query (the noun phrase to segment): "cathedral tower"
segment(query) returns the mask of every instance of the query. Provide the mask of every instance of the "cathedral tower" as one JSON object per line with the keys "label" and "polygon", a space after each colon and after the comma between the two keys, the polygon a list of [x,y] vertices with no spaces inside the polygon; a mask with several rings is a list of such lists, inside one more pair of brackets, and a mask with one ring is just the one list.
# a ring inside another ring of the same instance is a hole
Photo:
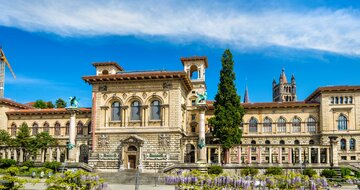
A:
{"label": "cathedral tower", "polygon": [[282,69],[282,73],[280,75],[279,82],[277,85],[275,79],[274,79],[272,84],[273,90],[273,102],[292,102],[297,101],[296,90],[296,83],[294,75],[292,75],[291,81],[292,82],[288,83],[285,73],[285,71],[286,70]]}

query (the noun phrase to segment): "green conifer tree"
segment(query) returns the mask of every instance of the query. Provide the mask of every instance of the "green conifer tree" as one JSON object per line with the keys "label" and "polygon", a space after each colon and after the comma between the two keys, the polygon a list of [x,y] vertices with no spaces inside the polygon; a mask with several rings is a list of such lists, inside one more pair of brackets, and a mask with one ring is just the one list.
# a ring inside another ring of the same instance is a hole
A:
{"label": "green conifer tree", "polygon": [[218,138],[224,150],[224,155],[223,159],[227,164],[229,160],[229,149],[235,145],[240,144],[240,140],[242,136],[242,131],[240,128],[242,120],[244,114],[244,110],[240,103],[240,97],[237,93],[235,85],[235,74],[233,70],[234,64],[233,58],[231,53],[229,49],[226,49],[222,57],[222,69],[220,72],[220,81],[218,85],[218,91],[215,97],[214,107],[215,107],[214,113],[214,117],[209,119],[209,123],[214,129],[214,136]]}

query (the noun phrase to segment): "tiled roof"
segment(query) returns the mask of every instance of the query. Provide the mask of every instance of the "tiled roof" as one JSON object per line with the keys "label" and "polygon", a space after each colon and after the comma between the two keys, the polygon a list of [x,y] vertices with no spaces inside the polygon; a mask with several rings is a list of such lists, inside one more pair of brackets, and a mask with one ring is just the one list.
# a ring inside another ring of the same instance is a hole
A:
{"label": "tiled roof", "polygon": [[320,93],[325,92],[335,92],[352,91],[358,91],[360,90],[360,86],[328,86],[326,87],[321,87],[317,88],[314,92],[305,99],[305,101],[310,101],[318,96]]}
{"label": "tiled roof", "polygon": [[22,109],[25,109],[34,108],[30,106],[25,104],[18,103],[14,101],[4,98],[0,98],[0,104],[4,104],[15,107]]}
{"label": "tiled roof", "polygon": [[192,57],[184,57],[180,59],[183,64],[184,64],[185,61],[191,61],[204,60],[205,62],[205,68],[208,68],[208,61],[206,56],[194,56]]}
{"label": "tiled roof", "polygon": [[124,70],[118,63],[114,62],[96,62],[92,64],[94,67],[101,66],[114,66],[121,71],[125,71]]}
{"label": "tiled roof", "polygon": [[110,75],[85,76],[81,78],[85,81],[89,83],[96,82],[118,81],[141,80],[154,79],[159,79],[178,78],[182,80],[182,81],[189,90],[192,89],[192,84],[190,80],[184,71],[151,71],[147,72],[127,72]]}
{"label": "tiled roof", "polygon": [[[312,103],[306,102],[260,102],[258,103],[241,103],[241,105],[245,108],[243,109],[248,109],[267,108],[291,108],[308,107],[317,107],[321,104],[314,102],[310,102]],[[207,101],[208,108],[211,110],[212,109],[214,109],[214,105],[213,107],[214,101]]]}
{"label": "tiled roof", "polygon": [[[51,114],[64,114],[71,113],[65,108],[53,108],[51,109],[31,109],[21,110],[9,111],[5,113],[8,115],[34,115]],[[80,108],[78,109],[79,113],[91,113],[91,108]]]}

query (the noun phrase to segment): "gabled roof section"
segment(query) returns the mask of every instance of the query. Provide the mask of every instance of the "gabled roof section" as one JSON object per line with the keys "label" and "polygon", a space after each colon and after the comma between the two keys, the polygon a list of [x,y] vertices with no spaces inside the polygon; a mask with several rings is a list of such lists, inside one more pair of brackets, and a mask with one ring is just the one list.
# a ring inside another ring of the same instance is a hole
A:
{"label": "gabled roof section", "polygon": [[195,56],[191,57],[186,57],[180,58],[181,61],[184,66],[184,62],[187,61],[194,61],[203,60],[205,63],[205,68],[208,68],[208,61],[206,56]]}
{"label": "gabled roof section", "polygon": [[[62,114],[66,114],[71,113],[65,108],[61,108],[43,109],[36,109],[32,108],[32,109],[21,110],[9,111],[5,113],[8,115],[47,115]],[[82,114],[87,113],[91,113],[91,108],[79,108],[79,113]]]}
{"label": "gabled roof section", "polygon": [[304,100],[307,102],[308,102],[312,101],[318,97],[321,93],[326,92],[349,92],[360,91],[360,86],[328,86],[324,87],[320,87],[318,88]]}
{"label": "gabled roof section", "polygon": [[4,98],[0,98],[0,104],[3,104],[14,107],[21,109],[29,109],[34,108],[30,106],[25,104],[18,103],[14,101]]}
{"label": "gabled roof section", "polygon": [[192,84],[186,73],[183,71],[150,71],[146,72],[127,72],[119,73],[111,75],[86,76],[82,77],[82,79],[86,82],[90,84],[97,82],[102,82],[121,81],[125,81],[142,80],[146,80],[153,79],[151,80],[168,79],[180,79],[189,91],[190,90],[192,89]]}
{"label": "gabled roof section", "polygon": [[116,62],[95,62],[92,64],[94,67],[103,66],[113,66],[120,70],[120,71],[124,71],[124,69]]}

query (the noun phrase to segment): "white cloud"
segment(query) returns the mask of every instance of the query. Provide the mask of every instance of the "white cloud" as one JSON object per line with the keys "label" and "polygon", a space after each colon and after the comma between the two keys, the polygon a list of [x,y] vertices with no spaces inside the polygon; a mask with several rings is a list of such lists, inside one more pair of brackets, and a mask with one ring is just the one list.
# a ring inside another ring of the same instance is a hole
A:
{"label": "white cloud", "polygon": [[273,46],[279,46],[303,49],[312,49],[350,55],[360,56],[360,14],[358,10],[348,9],[333,10],[324,8],[304,11],[284,10],[269,8],[263,8],[258,11],[251,11],[231,9],[225,6],[205,4],[178,1],[176,2],[171,1],[165,4],[147,1],[136,1],[137,4],[125,1],[96,1],[92,2],[86,1],[27,1],[11,0],[0,3],[0,25],[19,28],[30,31],[38,31],[49,32],[64,36],[120,35],[151,36],[165,37],[168,41],[199,41],[203,40],[240,49]]}

